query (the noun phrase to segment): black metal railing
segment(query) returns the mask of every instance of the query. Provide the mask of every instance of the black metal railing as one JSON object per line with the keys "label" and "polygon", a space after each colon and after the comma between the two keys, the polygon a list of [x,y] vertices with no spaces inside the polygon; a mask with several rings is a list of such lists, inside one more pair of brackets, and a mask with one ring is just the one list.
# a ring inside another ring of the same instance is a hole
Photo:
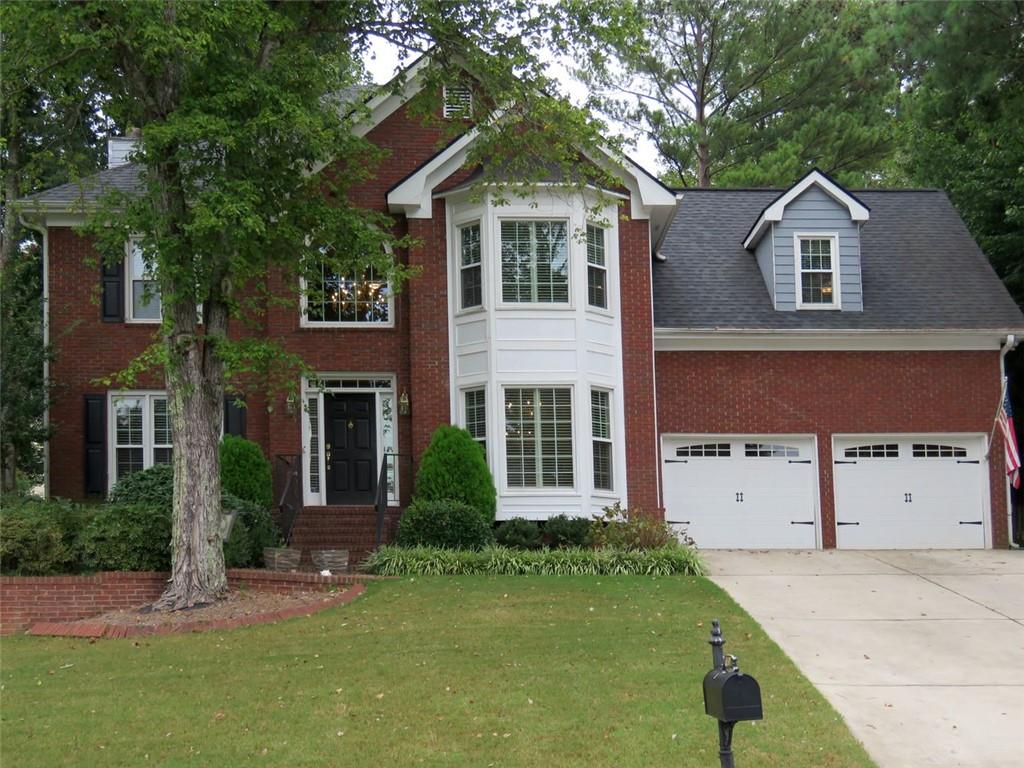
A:
{"label": "black metal railing", "polygon": [[274,487],[277,492],[279,521],[286,546],[290,544],[295,523],[302,506],[302,491],[301,474],[302,464],[301,455],[297,454],[276,455],[275,468]]}
{"label": "black metal railing", "polygon": [[411,456],[405,454],[385,453],[381,466],[377,486],[375,503],[376,519],[376,546],[380,547],[383,541],[385,522],[391,488],[388,481],[389,477],[389,469],[393,467],[395,477],[397,482],[399,470],[399,459],[411,460]]}

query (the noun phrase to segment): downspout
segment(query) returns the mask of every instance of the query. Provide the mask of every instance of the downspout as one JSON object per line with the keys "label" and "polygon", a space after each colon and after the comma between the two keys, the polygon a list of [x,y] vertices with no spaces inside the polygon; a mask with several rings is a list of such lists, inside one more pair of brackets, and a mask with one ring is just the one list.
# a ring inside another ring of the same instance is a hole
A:
{"label": "downspout", "polygon": [[[42,262],[43,342],[45,348],[49,345],[49,307],[48,303],[49,293],[48,230],[45,225],[30,223],[20,212],[17,217],[21,225],[27,229],[40,233],[42,237]],[[48,438],[43,444],[44,498],[50,499],[50,446]],[[50,366],[48,358],[44,358],[43,367],[43,381],[48,391],[49,385]],[[47,393],[43,417],[44,430],[48,431],[49,423],[49,397]]]}
{"label": "downspout", "polygon": [[[1008,544],[1010,549],[1017,548],[1013,540],[1013,520],[1012,497],[1011,487],[1009,476],[1004,474],[1004,480],[1006,499],[1007,529]],[[1007,353],[1011,351],[1018,345],[1019,341],[1014,334],[1008,334],[1000,349],[1000,367],[1001,377],[1000,386],[1006,379],[1006,371],[1005,358]]]}

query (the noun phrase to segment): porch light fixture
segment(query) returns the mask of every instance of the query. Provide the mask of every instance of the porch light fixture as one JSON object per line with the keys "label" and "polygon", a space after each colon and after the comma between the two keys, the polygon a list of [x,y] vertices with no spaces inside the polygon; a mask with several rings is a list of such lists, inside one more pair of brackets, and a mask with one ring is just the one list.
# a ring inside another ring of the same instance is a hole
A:
{"label": "porch light fixture", "polygon": [[404,389],[399,399],[398,413],[402,416],[409,416],[411,412],[410,398],[407,392]]}
{"label": "porch light fixture", "polygon": [[295,392],[290,392],[287,396],[285,403],[285,410],[288,415],[293,416],[297,413],[298,407],[298,397]]}

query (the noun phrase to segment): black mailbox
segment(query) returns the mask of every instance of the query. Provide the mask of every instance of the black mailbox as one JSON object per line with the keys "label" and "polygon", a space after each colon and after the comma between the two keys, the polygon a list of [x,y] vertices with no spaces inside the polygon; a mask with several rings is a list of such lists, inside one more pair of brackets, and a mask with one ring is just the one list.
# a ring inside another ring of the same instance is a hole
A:
{"label": "black mailbox", "polygon": [[722,722],[733,722],[763,719],[761,694],[759,685],[753,677],[743,673],[735,666],[728,668],[723,666],[708,672],[704,678],[703,687],[706,713]]}

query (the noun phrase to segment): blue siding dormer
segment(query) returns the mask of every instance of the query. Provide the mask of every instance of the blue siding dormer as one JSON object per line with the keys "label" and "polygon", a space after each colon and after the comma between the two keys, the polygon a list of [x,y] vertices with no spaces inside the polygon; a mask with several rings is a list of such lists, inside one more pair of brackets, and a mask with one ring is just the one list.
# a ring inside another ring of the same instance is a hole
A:
{"label": "blue siding dormer", "polygon": [[761,263],[760,251],[765,241],[770,241],[774,249],[774,285],[769,286],[773,293],[776,309],[783,311],[795,311],[797,307],[797,285],[795,245],[797,235],[838,236],[838,291],[840,311],[863,311],[863,305],[859,236],[860,224],[852,220],[848,209],[817,186],[811,186],[785,206],[781,221],[772,223],[771,231],[758,244],[756,252]]}

